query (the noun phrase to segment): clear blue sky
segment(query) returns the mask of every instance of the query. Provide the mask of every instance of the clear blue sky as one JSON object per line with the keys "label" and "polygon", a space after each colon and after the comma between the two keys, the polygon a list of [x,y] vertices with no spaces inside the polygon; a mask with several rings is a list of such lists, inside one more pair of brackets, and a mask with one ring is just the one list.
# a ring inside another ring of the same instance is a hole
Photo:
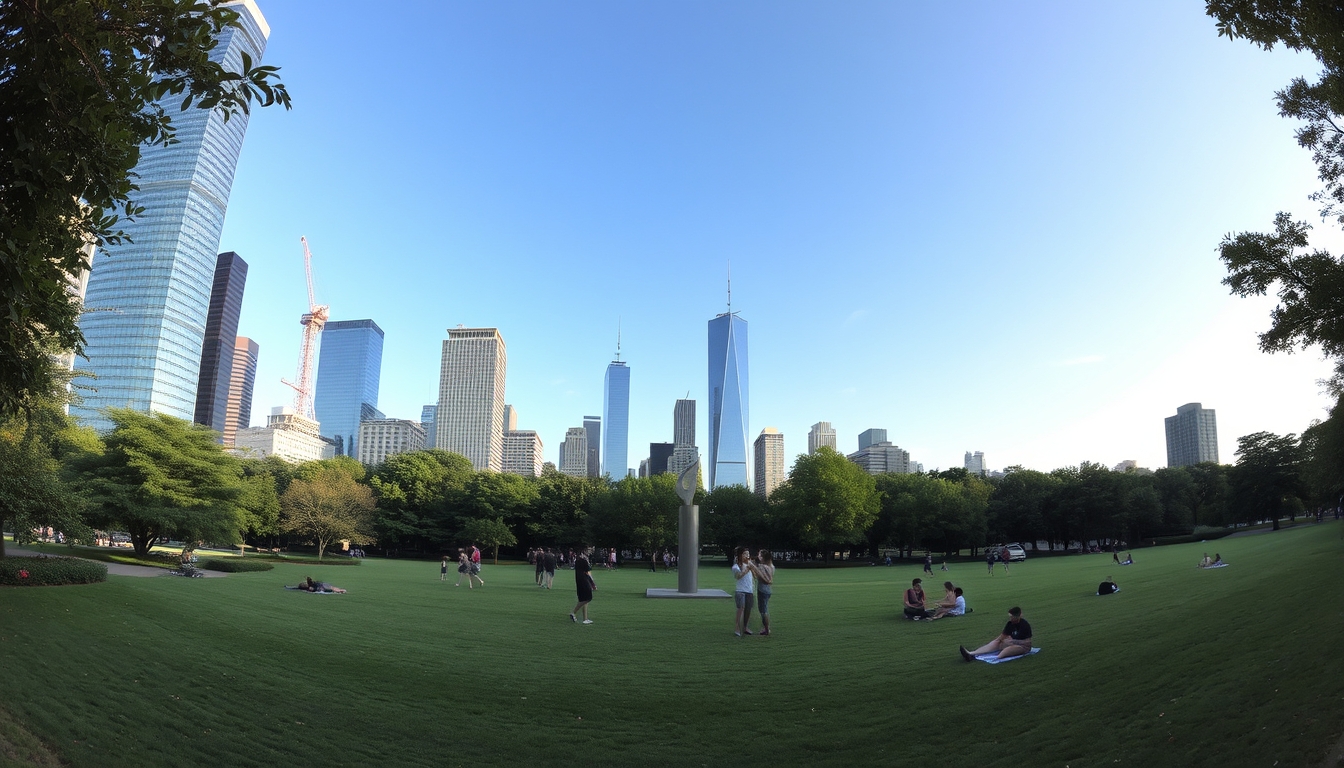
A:
{"label": "clear blue sky", "polygon": [[1260,430],[1300,433],[1328,404],[1316,381],[1329,371],[1316,352],[1265,356],[1255,346],[1272,304],[1228,297],[1215,247],[1226,232],[1268,228],[1278,209],[1315,221],[1321,244],[1340,246],[1338,231],[1318,221],[1307,195],[1316,188],[1313,165],[1273,106],[1272,91],[1315,68],[1311,59],[1219,39],[1200,2],[964,4],[773,2],[371,3],[258,0],[272,30],[265,63],[281,66],[295,109],[254,112],[238,169],[220,250],[237,250],[251,266],[239,332],[261,344],[252,422],[293,397],[279,378],[294,377],[306,301],[299,236],[310,239],[319,299],[336,319],[373,318],[386,332],[379,407],[391,417],[418,419],[421,405],[436,401],[441,341],[453,325],[499,327],[509,349],[507,400],[520,411],[520,428],[538,429],[553,462],[566,428],[602,411],[602,378],[622,323],[623,357],[632,367],[630,463],[636,466],[651,441],[671,441],[673,400],[688,393],[699,402],[698,442],[706,452],[706,321],[724,310],[727,263],[732,261],[733,305],[750,324],[751,434],[779,427],[790,457],[805,450],[811,424],[832,421],[843,451],[855,451],[859,431],[879,426],[927,468],[960,466],[965,450],[984,450],[990,468],[1019,464],[1043,470],[1090,461],[1165,466],[1163,419],[1190,400],[1217,410],[1222,461],[1231,463],[1237,436]]}

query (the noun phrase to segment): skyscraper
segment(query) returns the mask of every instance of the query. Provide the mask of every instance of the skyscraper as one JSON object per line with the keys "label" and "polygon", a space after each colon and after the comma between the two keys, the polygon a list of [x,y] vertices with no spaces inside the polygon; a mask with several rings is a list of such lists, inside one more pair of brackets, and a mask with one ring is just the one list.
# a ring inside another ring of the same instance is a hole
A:
{"label": "skyscraper", "polygon": [[596,478],[602,476],[601,453],[602,425],[602,416],[583,416],[583,426],[587,435],[587,476]]}
{"label": "skyscraper", "polygon": [[382,419],[383,415],[377,408],[384,333],[373,320],[328,321],[323,330],[318,364],[314,410],[322,435],[336,442],[338,455],[357,456],[359,422],[364,419]]}
{"label": "skyscraper", "polygon": [[517,430],[518,415],[514,405],[506,404],[504,408],[503,427],[505,432]]}
{"label": "skyscraper", "polygon": [[531,477],[539,477],[542,473],[544,460],[543,455],[544,447],[537,432],[530,430],[509,430],[504,433],[503,448],[502,472]]}
{"label": "skyscraper", "polygon": [[835,450],[837,446],[837,434],[829,422],[819,422],[813,425],[808,435],[808,451],[809,455],[815,454],[818,448],[825,446]]}
{"label": "skyscraper", "polygon": [[647,463],[648,476],[652,476],[665,473],[669,470],[669,464],[675,447],[674,443],[650,443],[649,449],[650,453]]}
{"label": "skyscraper", "polygon": [[698,449],[695,444],[696,422],[696,401],[688,399],[677,399],[674,408],[674,430],[673,451],[668,463],[668,471],[679,475],[681,471],[693,463],[698,455]]}
{"label": "skyscraper", "polygon": [[710,402],[708,480],[710,489],[730,485],[750,486],[748,463],[749,386],[747,322],[732,312],[730,304],[729,311],[717,316],[708,323],[709,378],[708,391]]}
{"label": "skyscraper", "polygon": [[785,461],[784,436],[775,427],[765,427],[755,441],[755,492],[761,499],[768,499],[770,493],[785,480]]}
{"label": "skyscraper", "polygon": [[233,358],[248,266],[234,251],[218,254],[208,310],[201,356],[194,414],[194,421],[222,433],[226,427],[230,381],[233,373]]}
{"label": "skyscraper", "polygon": [[424,427],[419,423],[411,420],[372,418],[362,420],[359,424],[356,452],[351,455],[367,466],[375,466],[384,462],[387,458],[398,454],[418,451],[424,448],[425,436]]}
{"label": "skyscraper", "polygon": [[1178,407],[1176,415],[1165,419],[1166,442],[1169,467],[1187,466],[1203,462],[1219,462],[1215,409],[1203,409],[1200,403],[1189,403]]}
{"label": "skyscraper", "polygon": [[986,472],[983,452],[978,451],[972,452],[965,452],[964,463],[964,467],[970,474],[978,476],[983,476]]}
{"label": "skyscraper", "polygon": [[443,341],[438,409],[436,413],[436,448],[463,455],[471,461],[474,468],[500,471],[502,467],[504,400],[507,363],[506,346],[497,328],[458,328],[448,330],[449,338]]}
{"label": "skyscraper", "polygon": [[618,351],[616,360],[610,363],[606,370],[604,385],[603,427],[601,460],[603,473],[616,480],[627,475],[629,415],[630,370],[626,363],[620,360]]}
{"label": "skyscraper", "polygon": [[873,428],[860,433],[858,440],[859,451],[876,444],[887,442],[887,430],[883,429]]}
{"label": "skyscraper", "polygon": [[581,427],[572,427],[567,430],[561,452],[561,464],[559,471],[564,474],[575,477],[583,477],[587,475],[588,467],[587,460],[588,452],[587,447],[588,435],[586,430]]}
{"label": "skyscraper", "polygon": [[909,457],[909,452],[887,441],[879,441],[865,446],[858,451],[846,457],[850,460],[858,464],[867,472],[874,475],[890,473],[895,474],[907,474],[911,472],[912,463]]}
{"label": "skyscraper", "polygon": [[222,443],[227,446],[233,445],[237,431],[250,428],[251,412],[259,349],[257,342],[245,337],[236,337],[233,353]]}
{"label": "skyscraper", "polygon": [[[99,408],[122,407],[165,413],[188,421],[193,419],[208,312],[220,238],[237,162],[248,122],[247,112],[236,113],[226,122],[219,111],[194,108],[179,110],[181,96],[169,95],[161,106],[173,121],[177,142],[168,146],[145,146],[134,170],[140,190],[133,199],[145,212],[121,224],[129,239],[98,253],[94,260],[86,294],[86,307],[104,310],[86,313],[80,321],[87,359],[76,360],[76,367],[96,373],[96,391],[87,392],[72,413],[97,429],[111,427]],[[225,27],[209,57],[231,72],[241,72],[244,51],[255,64],[262,60],[270,28],[253,2],[227,2],[239,15],[239,27]]]}
{"label": "skyscraper", "polygon": [[422,410],[420,422],[425,430],[425,449],[431,449],[435,447],[436,427],[435,425],[437,405],[428,404],[422,406]]}

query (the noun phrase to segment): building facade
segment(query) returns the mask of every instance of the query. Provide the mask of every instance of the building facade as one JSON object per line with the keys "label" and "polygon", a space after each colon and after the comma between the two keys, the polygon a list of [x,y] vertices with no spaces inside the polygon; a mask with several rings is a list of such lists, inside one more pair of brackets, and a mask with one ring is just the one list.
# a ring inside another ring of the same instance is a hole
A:
{"label": "building facade", "polygon": [[232,446],[238,431],[250,427],[253,396],[259,352],[259,345],[248,337],[235,337],[226,407],[225,425],[223,431],[223,445]]}
{"label": "building facade", "polygon": [[430,449],[435,448],[435,417],[437,405],[423,405],[421,415],[420,422],[425,431],[425,448]]}
{"label": "building facade", "polygon": [[748,448],[749,398],[748,336],[747,322],[732,312],[725,312],[708,322],[709,375],[708,392],[710,401],[708,462],[709,466],[708,481],[710,489],[731,485],[750,487]]}
{"label": "building facade", "polygon": [[602,476],[601,452],[602,426],[602,416],[583,416],[583,426],[587,434],[587,476],[595,478]]}
{"label": "building facade", "polygon": [[887,442],[887,430],[883,429],[873,428],[860,433],[858,439],[858,448],[862,450],[876,444]]}
{"label": "building facade", "polygon": [[503,430],[506,432],[518,430],[518,415],[514,406],[510,404],[504,404]]}
{"label": "building facade", "polygon": [[532,430],[514,430],[504,432],[502,468],[502,472],[531,477],[540,477],[544,466],[543,444],[538,433]]}
{"label": "building facade", "polygon": [[964,468],[971,474],[977,476],[984,476],[987,472],[987,468],[984,461],[984,453],[980,451],[971,452],[967,451],[964,457]]}
{"label": "building facade", "polygon": [[628,468],[628,448],[630,381],[630,369],[626,363],[618,359],[610,363],[606,370],[604,381],[604,394],[602,448],[602,472],[614,479],[625,478]]}
{"label": "building facade", "polygon": [[236,433],[233,452],[246,458],[259,458],[273,455],[291,463],[301,463],[334,457],[333,445],[320,435],[317,422],[295,413],[290,406],[273,407],[266,427],[241,429]]}
{"label": "building facade", "polygon": [[567,430],[560,454],[561,461],[560,472],[573,477],[585,477],[588,473],[588,438],[587,431],[582,427],[572,427]]}
{"label": "building facade", "polygon": [[502,470],[503,427],[507,362],[506,346],[497,328],[457,328],[448,330],[449,338],[443,342],[438,407],[436,415],[436,448],[464,455],[476,469]]}
{"label": "building facade", "polygon": [[909,452],[902,449],[886,441],[869,444],[846,457],[860,466],[867,472],[874,475],[887,473],[902,474],[910,474],[911,466]]}
{"label": "building facade", "polygon": [[338,455],[356,456],[359,424],[363,419],[381,419],[384,415],[377,409],[384,335],[382,329],[371,319],[344,321],[328,321],[322,331],[314,403],[314,413],[322,434],[336,443]]}
{"label": "building facade", "polygon": [[[99,430],[112,426],[99,409],[114,407],[160,412],[186,420],[194,420],[201,359],[221,234],[239,155],[248,123],[248,113],[239,111],[226,122],[219,110],[180,108],[181,96],[167,96],[162,107],[172,119],[177,141],[169,146],[144,145],[134,171],[139,189],[134,200],[145,211],[120,225],[129,238],[100,251],[94,258],[84,305],[93,310],[80,319],[86,358],[76,359],[76,367],[96,374],[96,390],[84,392],[82,404],[71,408],[71,414]],[[225,26],[209,57],[230,72],[241,72],[244,52],[257,64],[262,61],[270,28],[253,2],[226,3],[239,14],[239,27]]]}
{"label": "building facade", "polygon": [[233,358],[247,273],[247,263],[232,251],[218,254],[210,298],[201,355],[194,415],[194,421],[222,433],[226,430],[230,384],[233,372]]}
{"label": "building facade", "polygon": [[419,422],[401,419],[365,419],[359,423],[356,458],[362,463],[369,466],[375,466],[384,462],[388,457],[403,453],[424,450],[425,436],[424,428]]}
{"label": "building facade", "polygon": [[678,475],[687,467],[694,463],[698,455],[698,448],[696,444],[696,401],[689,399],[678,399],[674,405],[673,444],[673,451],[668,464],[668,471]]}
{"label": "building facade", "polygon": [[1219,462],[1217,441],[1216,414],[1215,409],[1204,409],[1200,403],[1189,403],[1178,407],[1176,415],[1165,419],[1165,425],[1168,467],[1188,466],[1203,462]]}
{"label": "building facade", "polygon": [[808,435],[808,454],[813,455],[820,447],[828,447],[833,450],[837,450],[837,434],[829,422],[819,422],[813,425]]}
{"label": "building facade", "polygon": [[783,434],[773,427],[765,427],[755,442],[755,492],[761,499],[768,499],[770,494],[783,482],[786,476],[784,440]]}
{"label": "building facade", "polygon": [[675,443],[650,443],[649,447],[648,470],[647,475],[651,476],[665,473],[669,471],[670,462],[675,447]]}

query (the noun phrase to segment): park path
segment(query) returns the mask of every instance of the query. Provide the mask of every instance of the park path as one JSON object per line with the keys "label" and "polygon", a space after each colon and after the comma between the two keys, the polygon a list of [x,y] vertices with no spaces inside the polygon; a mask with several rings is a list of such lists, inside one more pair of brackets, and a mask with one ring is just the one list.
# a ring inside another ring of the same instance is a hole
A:
{"label": "park path", "polygon": [[[103,564],[107,566],[109,574],[136,577],[155,577],[169,574],[166,569],[148,566],[104,562]],[[7,546],[6,552],[15,556],[33,557],[46,554],[15,547]],[[213,571],[201,571],[206,578],[218,578],[226,576],[226,573]],[[90,562],[103,562],[101,561],[90,560]]]}

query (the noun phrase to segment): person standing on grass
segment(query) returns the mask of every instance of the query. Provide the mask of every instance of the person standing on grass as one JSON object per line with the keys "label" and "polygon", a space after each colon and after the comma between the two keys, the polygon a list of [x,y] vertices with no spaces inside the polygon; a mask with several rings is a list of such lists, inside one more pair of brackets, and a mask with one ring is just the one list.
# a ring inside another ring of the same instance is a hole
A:
{"label": "person standing on grass", "polygon": [[580,621],[575,614],[582,613],[582,624],[593,624],[592,620],[588,618],[587,606],[592,600],[596,586],[591,574],[591,566],[585,551],[581,550],[574,561],[577,598],[578,602],[569,616],[573,622]]}
{"label": "person standing on grass", "polygon": [[773,578],[775,574],[775,567],[773,566],[772,553],[769,549],[761,549],[758,554],[756,566],[757,586],[757,609],[761,619],[762,627],[761,636],[767,636],[771,634],[769,614],[768,610],[772,589]]}
{"label": "person standing on grass", "polygon": [[464,576],[468,578],[468,586],[472,589],[472,583],[469,576],[470,568],[470,563],[469,558],[465,550],[458,549],[458,566],[457,570],[459,575],[455,586],[460,586],[461,580]]}
{"label": "person standing on grass", "polygon": [[926,552],[924,560],[924,572],[931,576],[933,575],[932,564],[932,559],[931,552]]}
{"label": "person standing on grass", "polygon": [[1003,565],[1003,568],[1006,576],[1009,575],[1010,552],[1006,546],[1001,546],[999,550],[999,557]]}
{"label": "person standing on grass", "polygon": [[545,561],[543,551],[540,547],[531,553],[535,564],[535,581],[538,587],[545,587]]}
{"label": "person standing on grass", "polygon": [[441,582],[445,582],[448,570],[448,565],[449,559],[447,555],[443,555],[441,563],[441,574],[440,578]]}
{"label": "person standing on grass", "polygon": [[552,548],[547,548],[543,554],[538,555],[543,560],[545,577],[545,588],[549,590],[552,587],[558,562],[557,556]]}
{"label": "person standing on grass", "polygon": [[739,546],[736,550],[734,563],[732,567],[733,575],[736,581],[734,598],[736,607],[735,635],[739,637],[752,634],[748,627],[755,593],[755,568],[751,561],[750,551],[745,547]]}
{"label": "person standing on grass", "polygon": [[998,660],[1028,654],[1032,649],[1033,638],[1031,626],[1026,620],[1021,618],[1021,607],[1009,608],[1009,619],[1002,632],[998,637],[973,651],[969,651],[963,646],[959,646],[959,652],[963,659],[968,662],[983,654],[996,653]]}
{"label": "person standing on grass", "polygon": [[996,553],[994,547],[986,547],[986,561],[988,570],[988,574],[992,577],[994,574],[994,565],[996,557]]}

